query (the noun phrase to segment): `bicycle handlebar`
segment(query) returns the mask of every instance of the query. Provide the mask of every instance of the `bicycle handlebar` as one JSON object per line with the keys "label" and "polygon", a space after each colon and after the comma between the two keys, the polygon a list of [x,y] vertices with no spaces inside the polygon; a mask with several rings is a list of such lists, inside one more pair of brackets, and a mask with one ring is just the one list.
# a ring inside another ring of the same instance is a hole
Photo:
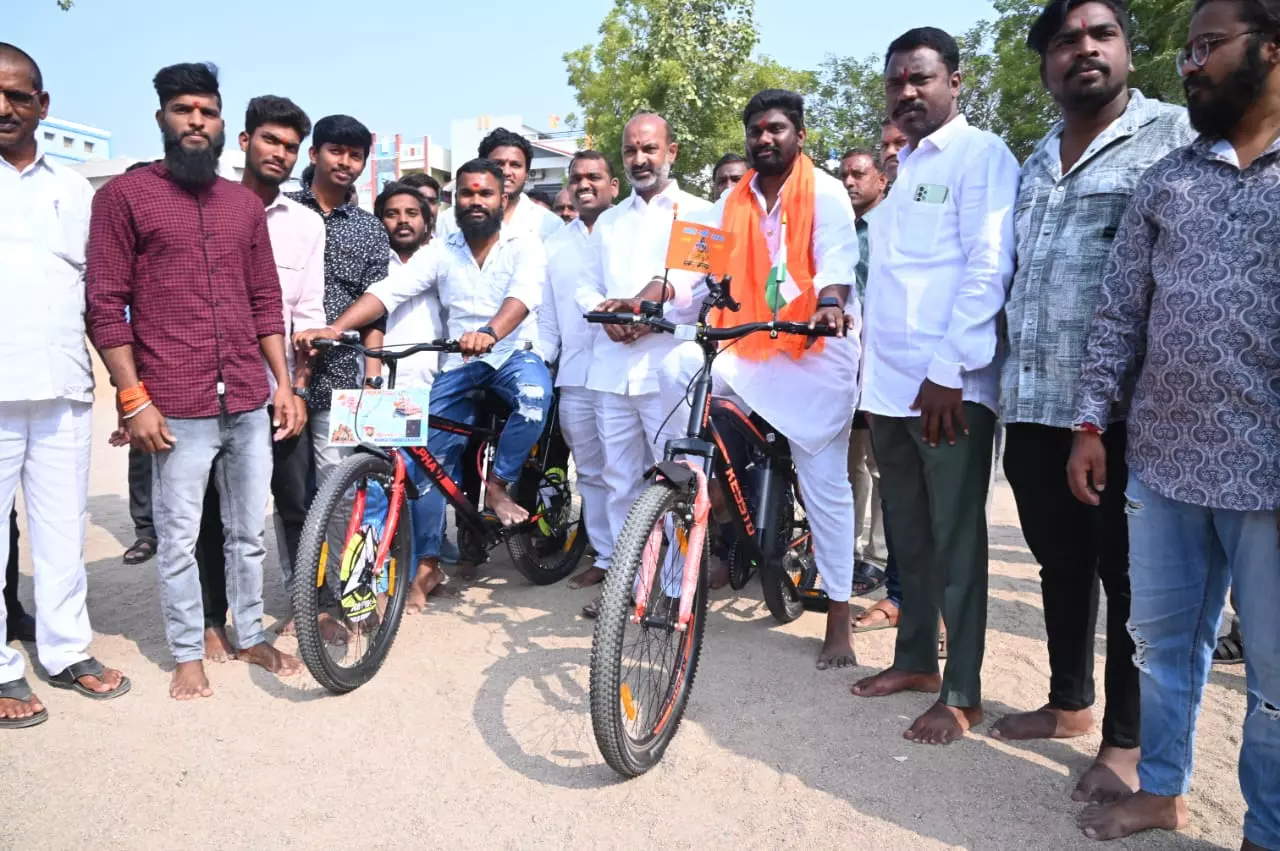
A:
{"label": "bicycle handlebar", "polygon": [[586,321],[597,324],[631,325],[636,324],[645,325],[655,330],[682,336],[678,330],[682,328],[692,329],[698,340],[720,341],[735,339],[763,331],[809,337],[833,337],[839,334],[833,326],[821,325],[811,328],[806,323],[779,321],[756,322],[722,328],[701,325],[681,325],[660,317],[642,314],[617,313],[592,311],[584,314]]}
{"label": "bicycle handlebar", "polygon": [[375,359],[385,361],[397,361],[421,352],[435,352],[455,354],[462,352],[458,342],[451,339],[441,339],[426,343],[415,344],[404,349],[368,348],[359,343],[359,332],[345,332],[339,340],[319,339],[312,341],[312,346],[318,349],[337,348],[348,348]]}

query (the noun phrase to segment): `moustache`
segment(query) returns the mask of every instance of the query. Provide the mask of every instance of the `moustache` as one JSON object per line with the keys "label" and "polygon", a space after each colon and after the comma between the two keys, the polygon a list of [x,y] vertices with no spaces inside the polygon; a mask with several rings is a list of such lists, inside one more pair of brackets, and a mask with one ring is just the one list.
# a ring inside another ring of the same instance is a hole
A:
{"label": "moustache", "polygon": [[1083,59],[1072,64],[1068,69],[1065,78],[1070,79],[1086,71],[1098,71],[1105,75],[1109,75],[1110,71],[1110,66],[1106,63],[1096,59]]}
{"label": "moustache", "polygon": [[765,145],[753,149],[752,153],[756,156],[768,153],[777,154],[781,153],[780,148],[772,145]]}
{"label": "moustache", "polygon": [[926,109],[925,105],[918,101],[911,101],[899,105],[894,111],[893,118],[901,117],[911,113],[924,113]]}

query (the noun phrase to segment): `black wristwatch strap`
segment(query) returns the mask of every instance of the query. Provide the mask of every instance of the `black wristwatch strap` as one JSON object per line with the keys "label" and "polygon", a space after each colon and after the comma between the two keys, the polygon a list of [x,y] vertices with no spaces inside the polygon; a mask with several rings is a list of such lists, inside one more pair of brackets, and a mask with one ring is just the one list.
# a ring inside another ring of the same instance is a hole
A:
{"label": "black wristwatch strap", "polygon": [[477,329],[477,333],[483,333],[493,337],[496,342],[499,338],[495,330],[489,325],[487,325]]}
{"label": "black wristwatch strap", "polygon": [[844,306],[838,298],[834,296],[825,296],[820,298],[818,305],[819,308],[832,308],[843,309]]}

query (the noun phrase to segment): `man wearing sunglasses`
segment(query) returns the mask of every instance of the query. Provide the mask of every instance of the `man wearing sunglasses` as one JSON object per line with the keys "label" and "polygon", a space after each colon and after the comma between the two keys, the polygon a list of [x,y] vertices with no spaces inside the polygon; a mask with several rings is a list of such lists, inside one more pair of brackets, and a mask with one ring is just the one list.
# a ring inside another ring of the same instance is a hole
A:
{"label": "man wearing sunglasses", "polygon": [[[1239,780],[1246,805],[1243,851],[1280,850],[1280,621],[1276,616],[1280,587],[1280,473],[1280,355],[1276,331],[1280,308],[1276,271],[1280,266],[1280,0],[1196,0],[1188,41],[1178,58],[1196,141],[1165,156],[1139,180],[1115,237],[1087,344],[1076,400],[1075,441],[1068,469],[1072,491],[1093,506],[1114,489],[1123,489],[1129,530],[1132,599],[1128,627],[1134,639],[1141,705],[1139,792],[1113,804],[1091,806],[1078,819],[1086,837],[1109,840],[1152,828],[1172,830],[1186,827],[1196,725],[1229,585],[1234,585],[1246,655],[1247,703],[1239,756]],[[1106,433],[1116,404],[1133,388],[1127,420],[1128,484],[1107,477]]]}
{"label": "man wearing sunglasses", "polygon": [[[36,146],[37,126],[48,115],[49,101],[38,66],[28,54],[13,45],[0,42],[0,282],[4,283],[8,324],[0,342],[0,358],[11,367],[0,372],[0,505],[11,506],[21,480],[29,523],[37,611],[36,650],[50,686],[71,689],[98,701],[127,693],[130,681],[117,670],[106,669],[87,653],[92,634],[86,607],[86,573],[83,559],[92,428],[93,376],[84,334],[85,268],[92,190],[85,178],[56,163]],[[30,727],[45,721],[49,714],[25,680],[23,656],[4,643],[0,647],[0,728]],[[0,630],[6,627],[6,606],[0,602]]]}

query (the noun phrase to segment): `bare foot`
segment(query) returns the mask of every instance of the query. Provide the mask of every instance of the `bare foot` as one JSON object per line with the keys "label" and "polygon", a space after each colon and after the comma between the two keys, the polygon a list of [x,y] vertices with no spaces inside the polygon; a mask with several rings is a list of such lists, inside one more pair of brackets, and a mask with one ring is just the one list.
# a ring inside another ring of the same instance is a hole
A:
{"label": "bare foot", "polygon": [[855,683],[851,690],[854,695],[861,697],[883,697],[906,691],[936,693],[941,690],[942,677],[937,673],[921,673],[901,671],[891,668]]}
{"label": "bare foot", "polygon": [[852,643],[852,625],[848,601],[838,602],[830,600],[827,615],[825,639],[815,667],[820,671],[830,669],[839,669],[857,666]]}
{"label": "bare foot", "polygon": [[567,584],[570,589],[576,590],[592,586],[598,584],[604,580],[608,572],[593,565],[570,579]]}
{"label": "bare foot", "polygon": [[984,714],[981,707],[956,707],[945,704],[939,701],[917,719],[903,735],[907,739],[919,744],[946,745],[962,738],[972,727],[983,720]]}
{"label": "bare foot", "polygon": [[406,604],[406,611],[411,614],[417,614],[425,609],[428,596],[456,597],[458,592],[445,584],[447,576],[436,560],[426,559],[419,562],[418,572],[410,587]]}
{"label": "bare foot", "polygon": [[1158,796],[1141,791],[1115,803],[1090,805],[1077,817],[1077,824],[1088,839],[1107,840],[1122,838],[1148,829],[1181,830],[1189,824],[1187,805],[1183,797]]}
{"label": "bare foot", "polygon": [[1091,709],[1072,711],[1059,709],[1046,704],[1037,710],[1008,715],[1000,719],[993,727],[989,734],[994,738],[1004,740],[1024,740],[1078,737],[1089,733],[1093,726],[1093,714]]}
{"label": "bare foot", "polygon": [[290,617],[277,631],[277,634],[281,636],[292,636],[296,635],[296,627],[294,618]]}
{"label": "bare foot", "polygon": [[1124,748],[1103,744],[1093,764],[1081,777],[1071,796],[1073,801],[1105,804],[1118,801],[1138,791],[1139,783],[1137,771],[1141,753],[1139,748]]}
{"label": "bare foot", "polygon": [[236,653],[228,638],[225,627],[207,627],[204,632],[205,660],[220,663],[236,658]]}
{"label": "bare foot", "polygon": [[11,698],[0,698],[0,719],[22,719],[29,718],[39,713],[45,708],[37,696],[33,694],[29,700],[23,701]]}
{"label": "bare foot", "polygon": [[508,494],[506,483],[494,478],[489,478],[485,496],[486,507],[494,512],[503,526],[509,526],[524,522],[529,519],[529,512],[521,506]]}
{"label": "bare foot", "polygon": [[477,577],[477,564],[473,562],[459,562],[455,574],[459,578],[468,582],[475,580]]}
{"label": "bare foot", "polygon": [[899,607],[888,599],[883,599],[858,615],[853,621],[854,632],[865,632],[896,628],[900,617]]}
{"label": "bare foot", "polygon": [[270,672],[282,677],[288,677],[297,674],[301,668],[300,661],[295,657],[281,652],[264,640],[254,646],[240,650],[237,657],[241,661],[259,666]]}
{"label": "bare foot", "polygon": [[171,698],[178,700],[190,700],[195,698],[210,697],[213,693],[205,674],[203,661],[197,660],[188,662],[178,663],[171,678],[170,693]]}

